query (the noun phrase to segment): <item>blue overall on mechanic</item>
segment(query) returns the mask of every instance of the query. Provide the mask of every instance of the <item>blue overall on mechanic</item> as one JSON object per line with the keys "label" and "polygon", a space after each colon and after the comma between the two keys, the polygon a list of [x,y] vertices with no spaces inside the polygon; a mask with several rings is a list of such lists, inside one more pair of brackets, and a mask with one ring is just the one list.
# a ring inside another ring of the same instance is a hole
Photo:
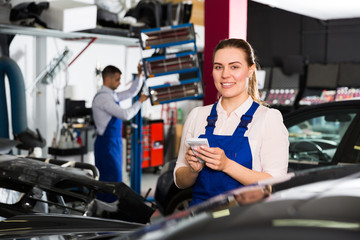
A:
{"label": "blue overall on mechanic", "polygon": [[[260,105],[254,101],[252,105],[248,110],[241,118],[240,122],[233,134],[229,136],[223,135],[214,135],[213,133],[217,119],[216,102],[212,107],[211,112],[207,119],[208,125],[207,124],[205,134],[199,136],[199,138],[207,138],[209,143],[210,147],[218,147],[224,150],[225,153],[228,158],[233,160],[247,168],[252,169],[252,156],[248,138],[244,136],[248,125],[251,122],[253,115],[259,106]],[[205,165],[203,169],[200,172],[193,188],[191,206],[202,202],[212,197],[227,191],[243,186],[242,184],[223,172],[214,170]]]}
{"label": "blue overall on mechanic", "polygon": [[[103,135],[97,135],[94,146],[95,164],[101,174],[99,179],[100,181],[115,182],[122,182],[122,125],[123,121],[120,119],[113,116],[107,126],[105,131]],[[115,196],[111,194],[98,194],[97,198],[103,201],[108,202],[112,202],[116,200]],[[119,104],[119,102],[116,103]]]}

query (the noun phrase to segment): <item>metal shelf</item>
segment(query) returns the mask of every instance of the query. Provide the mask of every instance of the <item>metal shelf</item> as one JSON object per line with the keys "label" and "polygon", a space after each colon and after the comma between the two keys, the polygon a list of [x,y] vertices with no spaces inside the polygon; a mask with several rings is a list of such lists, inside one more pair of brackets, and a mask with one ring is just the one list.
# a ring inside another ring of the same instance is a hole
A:
{"label": "metal shelf", "polygon": [[140,36],[140,41],[142,49],[144,50],[148,49],[165,48],[173,46],[182,45],[191,43],[195,44],[196,39],[193,24],[189,23],[190,24],[182,24],[174,26],[168,26],[159,28],[147,29],[142,30]]}
{"label": "metal shelf", "polygon": [[[191,51],[172,53],[169,54],[165,52],[162,54],[144,58],[142,58],[144,69],[146,79],[159,77],[172,74],[193,73],[197,75],[197,76],[190,79],[180,81],[175,84],[156,86],[149,86],[150,99],[153,106],[154,105],[191,99],[200,99],[203,95],[203,88],[197,55],[197,51],[194,28],[193,24],[181,24],[181,25],[142,30],[140,36],[140,40],[142,52],[152,49],[167,48],[173,46],[179,46],[191,43],[192,47]],[[188,92],[185,94],[180,94],[179,91]],[[191,89],[183,88],[188,85]],[[188,83],[190,82],[194,84],[194,85]]]}
{"label": "metal shelf", "polygon": [[[176,83],[149,86],[149,97],[152,105],[164,104],[176,101],[199,99],[203,99],[203,89],[197,54],[194,28],[192,24],[181,24],[183,25],[160,27],[162,28],[146,29],[141,31],[140,36],[141,54],[151,49],[155,49],[166,48],[188,44],[192,45],[192,51],[170,53],[166,53],[146,58],[142,57],[145,75],[145,79],[153,78],[178,73],[193,73],[197,76],[190,79],[184,79]],[[131,155],[131,186],[137,193],[141,192],[141,175],[143,155],[142,146],[142,125],[143,121],[140,110],[133,120],[133,124],[138,127],[134,130],[132,142],[137,144],[132,148]],[[194,55],[194,59],[185,59],[183,63],[181,57],[190,56]]]}
{"label": "metal shelf", "polygon": [[139,46],[139,39],[135,38],[119,36],[99,34],[94,33],[78,32],[65,32],[58,30],[49,29],[32,27],[4,24],[0,24],[0,34],[5,34],[18,35],[16,34],[25,35],[43,37],[52,37],[67,40],[97,38],[96,43],[113,44],[118,44],[126,46]]}

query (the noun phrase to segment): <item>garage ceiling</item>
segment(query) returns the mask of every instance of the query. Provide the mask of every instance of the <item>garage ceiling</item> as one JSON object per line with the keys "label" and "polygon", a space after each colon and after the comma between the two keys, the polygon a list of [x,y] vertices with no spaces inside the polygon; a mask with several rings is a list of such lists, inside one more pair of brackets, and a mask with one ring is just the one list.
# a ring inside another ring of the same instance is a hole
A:
{"label": "garage ceiling", "polygon": [[274,7],[306,16],[323,20],[341,19],[352,18],[360,18],[360,0],[252,0],[252,1],[260,3]]}

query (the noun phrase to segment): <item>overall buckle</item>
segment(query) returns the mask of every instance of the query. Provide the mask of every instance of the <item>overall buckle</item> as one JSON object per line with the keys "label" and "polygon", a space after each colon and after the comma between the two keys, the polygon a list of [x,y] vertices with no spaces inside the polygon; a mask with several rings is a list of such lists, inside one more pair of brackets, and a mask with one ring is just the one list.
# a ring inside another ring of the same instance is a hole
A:
{"label": "overall buckle", "polygon": [[252,116],[244,115],[242,115],[241,120],[239,125],[242,127],[247,128],[247,126],[252,120]]}
{"label": "overall buckle", "polygon": [[207,121],[208,123],[207,127],[215,127],[215,124],[217,120],[217,115],[215,116],[211,116],[211,115],[207,117]]}

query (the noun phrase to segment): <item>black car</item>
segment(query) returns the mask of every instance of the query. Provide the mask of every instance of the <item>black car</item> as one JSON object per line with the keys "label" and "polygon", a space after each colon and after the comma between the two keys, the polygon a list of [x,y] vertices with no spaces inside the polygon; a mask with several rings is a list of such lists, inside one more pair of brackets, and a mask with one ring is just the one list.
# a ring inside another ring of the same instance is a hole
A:
{"label": "black car", "polygon": [[[360,164],[360,100],[350,100],[348,101],[341,101],[303,107],[284,115],[284,123],[289,132],[289,140],[290,144],[289,151],[289,172],[304,169],[330,165],[345,164]],[[155,194],[155,201],[161,213],[165,216],[187,208],[191,199],[192,193],[192,189],[179,189],[175,186],[173,178],[173,170],[175,166],[175,160],[165,164],[158,179]]]}
{"label": "black car", "polygon": [[[34,213],[57,214],[87,216],[109,219],[113,219],[144,224],[150,222],[150,218],[155,211],[155,207],[146,201],[145,198],[138,194],[125,184],[120,182],[106,182],[98,181],[98,172],[96,167],[90,164],[57,160],[32,158],[9,155],[0,155],[0,219],[7,219],[19,215],[36,214]],[[112,203],[106,203],[99,200],[95,197],[100,193],[110,193],[116,196],[117,200]]]}
{"label": "black car", "polygon": [[337,239],[359,239],[360,233],[359,223],[360,219],[360,164],[358,165],[338,165],[314,168],[288,173],[286,177],[268,179],[255,184],[249,185],[220,194],[204,202],[173,214],[164,218],[159,221],[134,231],[127,235],[115,238],[119,240],[138,240],[153,239],[162,240],[191,239],[195,240],[208,239],[286,239]]}

